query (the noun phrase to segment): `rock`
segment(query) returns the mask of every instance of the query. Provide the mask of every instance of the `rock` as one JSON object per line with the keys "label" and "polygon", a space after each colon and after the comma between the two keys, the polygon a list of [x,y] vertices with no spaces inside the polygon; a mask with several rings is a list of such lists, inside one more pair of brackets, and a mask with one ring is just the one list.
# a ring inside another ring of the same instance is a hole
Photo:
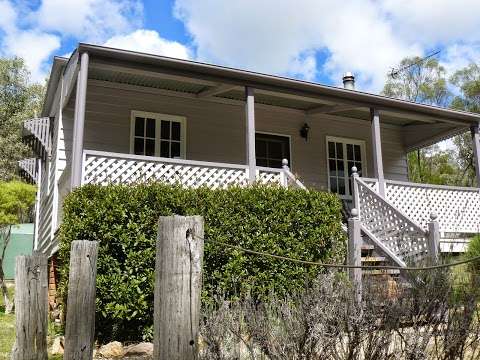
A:
{"label": "rock", "polygon": [[60,355],[64,353],[64,337],[62,336],[57,336],[59,337],[55,337],[50,351],[52,355]]}
{"label": "rock", "polygon": [[121,343],[116,341],[114,341],[100,347],[97,354],[103,357],[104,358],[118,358],[124,356],[124,349]]}
{"label": "rock", "polygon": [[153,354],[153,344],[151,343],[150,343],[145,342],[137,344],[131,345],[125,348],[125,352],[124,355],[127,356],[152,356]]}

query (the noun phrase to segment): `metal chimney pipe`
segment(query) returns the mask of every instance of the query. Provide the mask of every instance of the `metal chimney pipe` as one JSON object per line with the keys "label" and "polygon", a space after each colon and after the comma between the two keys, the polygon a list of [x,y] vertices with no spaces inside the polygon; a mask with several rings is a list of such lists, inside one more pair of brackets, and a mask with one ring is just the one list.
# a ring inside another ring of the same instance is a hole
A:
{"label": "metal chimney pipe", "polygon": [[343,81],[344,88],[350,90],[355,90],[355,79],[354,75],[350,72],[345,72],[342,79]]}

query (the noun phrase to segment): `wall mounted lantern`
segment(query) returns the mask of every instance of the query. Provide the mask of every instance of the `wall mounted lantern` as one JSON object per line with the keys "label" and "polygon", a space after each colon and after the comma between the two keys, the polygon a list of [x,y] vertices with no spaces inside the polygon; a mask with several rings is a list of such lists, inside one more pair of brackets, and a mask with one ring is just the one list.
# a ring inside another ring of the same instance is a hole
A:
{"label": "wall mounted lantern", "polygon": [[300,130],[300,136],[305,139],[306,142],[308,139],[308,135],[310,128],[310,126],[306,123],[304,123],[304,124]]}

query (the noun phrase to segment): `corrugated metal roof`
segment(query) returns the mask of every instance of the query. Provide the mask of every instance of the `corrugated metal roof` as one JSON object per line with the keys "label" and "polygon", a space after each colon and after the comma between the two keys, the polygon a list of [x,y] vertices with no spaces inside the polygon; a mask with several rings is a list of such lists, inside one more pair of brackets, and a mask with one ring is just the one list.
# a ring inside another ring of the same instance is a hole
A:
{"label": "corrugated metal roof", "polygon": [[154,88],[195,94],[205,89],[208,89],[208,86],[169,79],[157,78],[150,77],[143,75],[127,73],[128,72],[109,71],[107,70],[93,68],[89,70],[89,79],[113,82]]}

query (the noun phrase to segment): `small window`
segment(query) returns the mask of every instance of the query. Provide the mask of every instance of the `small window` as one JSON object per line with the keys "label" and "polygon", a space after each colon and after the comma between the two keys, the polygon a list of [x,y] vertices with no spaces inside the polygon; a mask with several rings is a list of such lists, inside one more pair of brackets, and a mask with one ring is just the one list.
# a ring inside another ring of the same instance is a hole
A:
{"label": "small window", "polygon": [[138,155],[155,156],[174,158],[185,158],[185,118],[178,116],[132,111],[131,149],[131,153]]}
{"label": "small window", "polygon": [[349,199],[352,195],[352,180],[351,178],[353,166],[357,167],[359,174],[365,176],[364,170],[365,168],[365,143],[360,140],[356,140],[339,138],[327,137],[327,155],[328,177],[328,182],[330,191],[339,194],[340,197]]}
{"label": "small window", "polygon": [[259,166],[275,168],[282,168],[282,159],[286,159],[290,162],[290,138],[286,136],[256,133],[255,147],[256,151],[256,165]]}

